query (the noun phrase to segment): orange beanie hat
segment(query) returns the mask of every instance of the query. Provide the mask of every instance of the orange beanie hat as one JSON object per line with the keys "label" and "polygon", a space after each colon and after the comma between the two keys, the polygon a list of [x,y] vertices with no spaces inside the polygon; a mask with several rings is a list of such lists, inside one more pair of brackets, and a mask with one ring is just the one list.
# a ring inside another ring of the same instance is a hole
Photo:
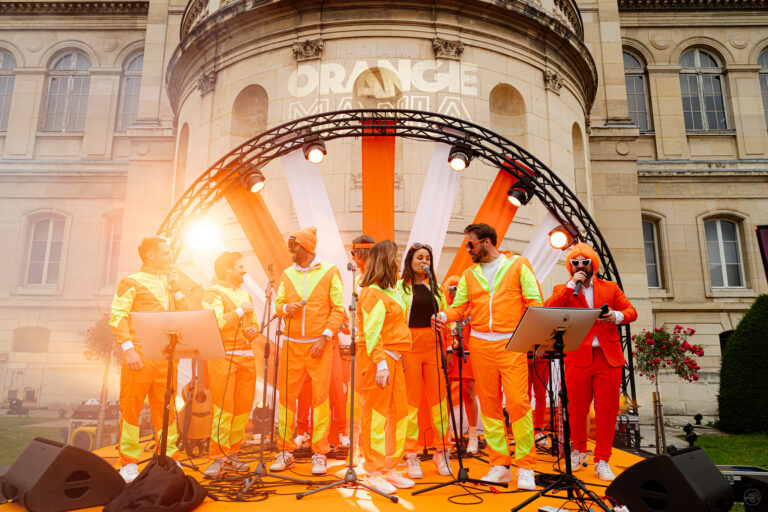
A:
{"label": "orange beanie hat", "polygon": [[314,254],[317,243],[317,228],[313,226],[293,232],[290,236],[295,239],[296,243],[309,252]]}
{"label": "orange beanie hat", "polygon": [[571,248],[566,257],[565,265],[572,276],[574,272],[572,267],[570,261],[580,256],[591,259],[593,271],[596,275],[600,267],[600,262],[599,257],[593,248],[587,244],[582,242],[577,244]]}

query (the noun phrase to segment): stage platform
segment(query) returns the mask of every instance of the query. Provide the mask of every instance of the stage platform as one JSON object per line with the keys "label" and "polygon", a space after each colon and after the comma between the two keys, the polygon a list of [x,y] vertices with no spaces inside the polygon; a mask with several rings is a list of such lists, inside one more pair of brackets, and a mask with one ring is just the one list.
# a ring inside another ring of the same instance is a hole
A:
{"label": "stage platform", "polygon": [[[242,476],[233,474],[231,480],[203,480],[202,471],[208,466],[205,457],[186,461],[200,465],[199,471],[185,466],[185,472],[201,481],[219,501],[209,497],[195,510],[203,512],[238,511],[252,510],[255,504],[261,508],[286,512],[316,512],[320,511],[345,512],[380,512],[414,510],[449,512],[461,510],[467,512],[467,505],[474,505],[484,512],[508,511],[531,496],[535,491],[516,491],[513,482],[508,489],[469,485],[463,487],[452,485],[413,497],[411,492],[450,479],[438,475],[432,460],[422,460],[423,477],[413,489],[397,490],[398,504],[362,489],[357,490],[341,488],[326,491],[297,500],[294,494],[308,490],[304,485],[277,483],[275,479],[267,478],[267,485],[254,488],[239,502],[234,501],[242,485]],[[311,459],[297,458],[296,466],[280,474],[314,481],[319,485],[343,478],[347,468],[344,460],[328,459],[328,474],[321,477],[311,477]],[[597,480],[590,458],[590,465],[574,474],[601,498],[607,483]],[[537,512],[541,506],[550,505],[561,510],[578,510],[576,503],[543,496],[525,508],[523,512]],[[642,459],[638,456],[615,449],[610,463],[616,475]],[[557,464],[553,457],[540,451],[538,456],[537,475],[557,473]],[[465,459],[471,477],[480,478],[488,472],[488,464],[480,460],[485,455],[481,452],[477,458]],[[254,467],[258,459],[258,450],[254,447],[244,447],[240,459]],[[118,462],[116,446],[101,448],[96,453],[115,466]],[[14,504],[0,505],[0,512],[22,511],[24,507]],[[458,462],[452,458],[451,466],[455,473],[458,469]],[[146,450],[151,450],[153,441],[143,442]],[[274,456],[270,452],[267,461],[270,465]],[[98,511],[101,507],[81,510]],[[147,451],[146,456],[151,458],[151,452]],[[405,473],[404,463],[401,470]]]}

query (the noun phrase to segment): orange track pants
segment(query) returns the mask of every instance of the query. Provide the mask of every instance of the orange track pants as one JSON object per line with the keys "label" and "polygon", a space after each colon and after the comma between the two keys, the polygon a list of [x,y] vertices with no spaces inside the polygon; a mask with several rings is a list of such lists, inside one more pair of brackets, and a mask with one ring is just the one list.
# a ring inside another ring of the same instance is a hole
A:
{"label": "orange track pants", "polygon": [[485,439],[488,445],[490,465],[509,465],[511,460],[507,439],[502,404],[504,395],[516,443],[515,453],[516,463],[519,468],[533,469],[536,465],[533,422],[528,392],[527,355],[505,350],[506,340],[496,341],[487,341],[471,336],[470,346],[475,384],[475,390],[480,403],[480,410]]}
{"label": "orange track pants", "polygon": [[255,392],[256,372],[255,357],[236,355],[229,355],[225,358],[210,360],[208,366],[211,384],[211,391],[213,407],[213,415],[209,454],[211,460],[227,455],[238,453],[245,435],[245,429],[252,410]]}
{"label": "orange track pants", "polygon": [[329,398],[333,352],[331,343],[327,343],[321,357],[314,358],[309,354],[314,343],[302,343],[291,341],[285,341],[281,349],[281,360],[278,378],[279,399],[278,412],[278,436],[277,445],[279,450],[292,451],[297,449],[293,437],[297,406],[297,400],[306,375],[311,380],[312,396],[312,449],[314,453],[324,454],[331,450],[328,440],[330,421],[330,402]]}
{"label": "orange track pants", "polygon": [[[347,421],[346,401],[347,397],[346,383],[348,383],[348,371],[343,370],[344,363],[341,358],[338,347],[338,343],[335,339],[332,346],[333,352],[330,387],[330,399],[331,421],[329,434],[330,444],[336,444],[339,440],[339,434],[345,434],[348,428]],[[311,431],[310,416],[311,400],[312,402],[311,382],[310,378],[305,378],[298,398],[297,413],[297,421],[296,434],[302,434]],[[345,372],[347,376],[345,381]]]}
{"label": "orange track pants", "polygon": [[375,382],[376,365],[369,362],[363,371],[364,393],[360,439],[360,447],[364,460],[364,469],[368,473],[393,470],[403,455],[405,447],[405,439],[408,419],[407,414],[408,407],[402,359],[396,360],[387,354],[385,357],[390,375],[390,379],[387,387],[381,388]]}
{"label": "orange track pants", "polygon": [[447,392],[444,377],[441,372],[438,359],[439,355],[435,349],[436,341],[434,331],[428,328],[411,328],[412,346],[410,351],[403,353],[403,360],[408,406],[408,422],[405,450],[410,453],[418,451],[419,437],[418,415],[422,398],[422,389],[425,393],[434,434],[434,444],[437,450],[450,449],[449,430],[449,418],[446,398]]}
{"label": "orange track pants", "polygon": [[[118,451],[120,456],[120,466],[138,462],[141,458],[141,447],[139,443],[139,418],[144,401],[148,398],[153,425],[156,432],[157,447],[158,451],[162,432],[163,409],[165,393],[167,382],[167,361],[157,361],[145,359],[140,348],[136,347],[142,359],[143,367],[138,370],[128,370],[123,356],[119,398],[121,415]],[[173,387],[169,418],[168,438],[166,452],[167,456],[178,459],[176,415],[174,396],[175,397],[176,373],[175,364],[171,381]]]}

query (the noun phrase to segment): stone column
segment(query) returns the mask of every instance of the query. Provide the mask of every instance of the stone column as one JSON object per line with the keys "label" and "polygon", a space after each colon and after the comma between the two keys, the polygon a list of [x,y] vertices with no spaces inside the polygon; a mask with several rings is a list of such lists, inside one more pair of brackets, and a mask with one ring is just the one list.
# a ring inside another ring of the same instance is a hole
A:
{"label": "stone column", "polygon": [[734,123],[737,136],[737,149],[739,158],[765,158],[768,150],[765,119],[763,113],[763,106],[759,82],[757,76],[760,69],[760,65],[728,65],[726,79],[727,83],[725,100],[732,110],[730,118]]}
{"label": "stone column", "polygon": [[688,159],[690,155],[683,114],[679,76],[681,66],[676,65],[648,65],[649,87],[649,96],[656,103],[647,107],[652,110],[657,156],[658,160],[669,159]]}
{"label": "stone column", "polygon": [[100,68],[91,70],[91,74],[85,128],[81,154],[85,158],[104,158],[110,155],[118,108],[121,70],[120,68]]}

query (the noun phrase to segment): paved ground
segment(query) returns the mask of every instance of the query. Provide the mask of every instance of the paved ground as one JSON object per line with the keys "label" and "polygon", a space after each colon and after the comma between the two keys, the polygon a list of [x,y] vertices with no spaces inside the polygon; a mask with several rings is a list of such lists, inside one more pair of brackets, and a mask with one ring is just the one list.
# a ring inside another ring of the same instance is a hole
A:
{"label": "paved ground", "polygon": [[[665,416],[665,434],[667,446],[672,445],[678,448],[684,448],[689,446],[687,441],[677,436],[685,436],[684,428],[686,424],[691,424],[698,435],[725,435],[711,426],[717,418],[706,415],[701,421],[702,425],[695,425],[695,421],[692,417],[686,416]],[[644,417],[640,418],[641,444],[641,449],[652,454],[656,454],[656,443],[652,416]]]}

